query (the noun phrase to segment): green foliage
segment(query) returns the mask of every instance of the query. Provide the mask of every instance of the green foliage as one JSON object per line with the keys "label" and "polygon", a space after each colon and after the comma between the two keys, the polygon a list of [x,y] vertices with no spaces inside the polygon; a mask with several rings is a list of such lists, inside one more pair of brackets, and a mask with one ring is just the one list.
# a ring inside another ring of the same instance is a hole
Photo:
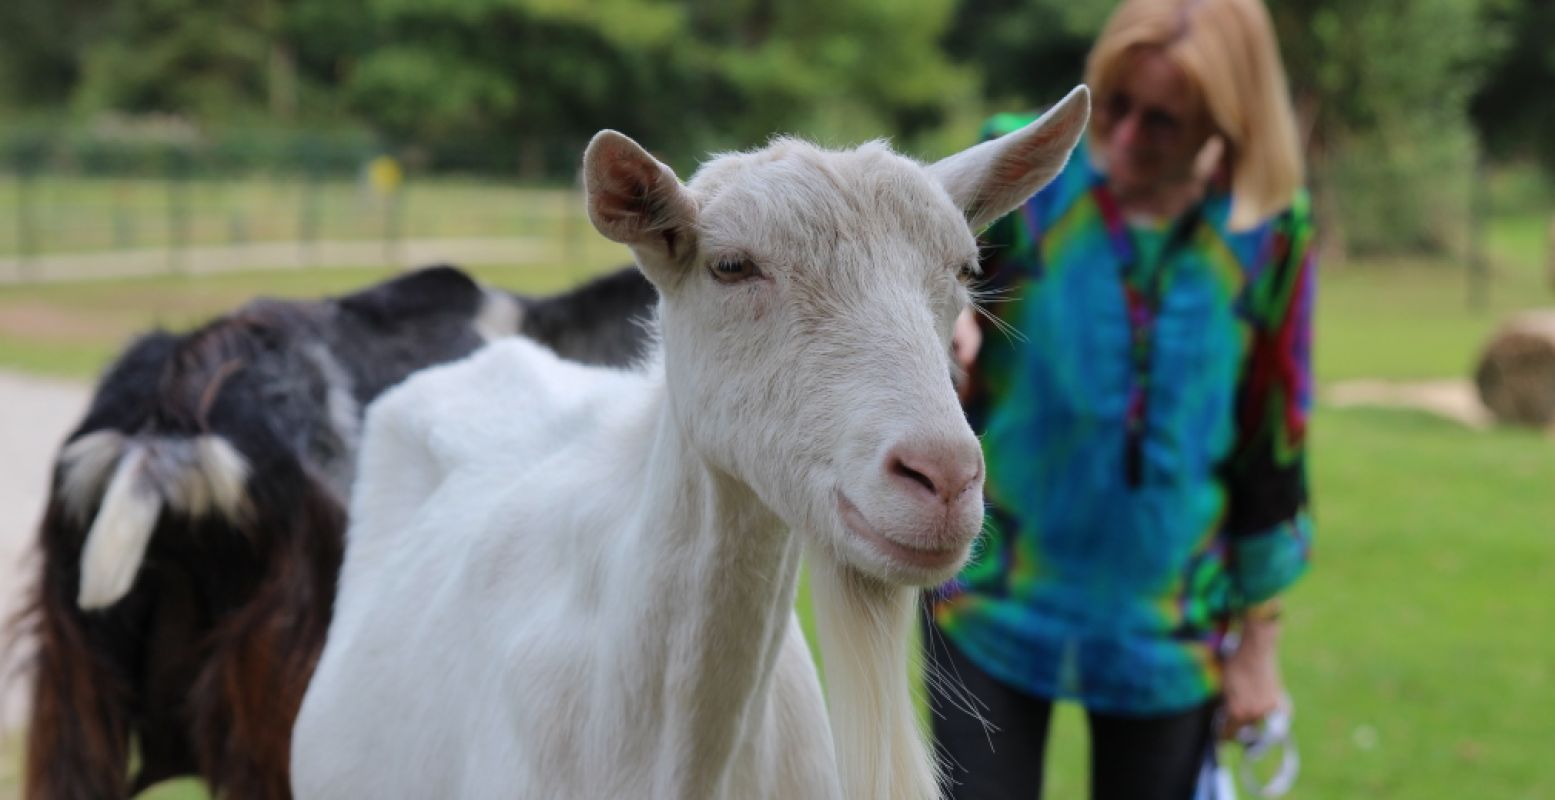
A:
{"label": "green foliage", "polygon": [[623,129],[675,160],[687,164],[706,150],[755,144],[777,131],[795,131],[830,140],[851,141],[893,132],[910,136],[938,124],[946,101],[969,88],[969,76],[939,55],[935,44],[952,11],[949,0],[885,3],[856,0],[810,0],[806,2],[678,3],[617,0],[606,4],[549,0],[461,0],[437,3],[373,0],[371,7],[381,25],[381,48],[367,56],[347,83],[357,112],[401,137],[425,142],[447,137],[490,143],[511,137],[519,148],[535,148],[535,133],[574,144],[551,169],[571,169],[578,145],[602,126]]}
{"label": "green foliage", "polygon": [[[687,91],[691,76],[683,59],[672,57],[675,35],[685,22],[669,3],[590,3],[529,0],[447,0],[435,3],[412,3],[401,0],[369,0],[369,10],[376,22],[378,44],[345,80],[346,93],[355,112],[401,141],[428,145],[433,158],[446,151],[476,149],[495,151],[518,149],[528,172],[570,173],[585,137],[602,127],[622,127],[651,140],[680,141],[677,117],[690,113],[697,93]],[[565,161],[536,150],[547,142],[565,142]]]}
{"label": "green foliage", "polygon": [[357,107],[365,109],[388,131],[402,135],[422,134],[434,138],[463,132],[489,118],[511,114],[517,109],[519,93],[517,84],[502,80],[500,76],[473,67],[454,53],[417,45],[399,45],[379,49],[358,66],[352,80],[352,100]]}
{"label": "green foliage", "polygon": [[1491,25],[1509,37],[1510,43],[1499,57],[1491,62],[1487,78],[1479,87],[1473,98],[1471,109],[1477,130],[1492,153],[1503,158],[1538,158],[1549,176],[1555,176],[1555,99],[1550,96],[1555,83],[1555,3],[1538,0],[1490,0],[1489,20]]}
{"label": "green foliage", "polygon": [[30,106],[60,102],[71,94],[80,78],[82,61],[90,44],[96,40],[94,23],[106,14],[111,0],[7,0],[0,4],[0,102],[11,105]]}
{"label": "green foliage", "polygon": [[82,80],[73,99],[84,110],[112,109],[132,113],[188,111],[198,118],[217,118],[260,103],[264,99],[266,62],[269,54],[267,30],[270,24],[261,5],[233,0],[194,3],[189,0],[119,0],[103,20],[114,34],[95,42],[82,59]]}
{"label": "green foliage", "polygon": [[1270,4],[1295,94],[1303,100],[1320,100],[1315,122],[1324,131],[1336,127],[1352,130],[1384,129],[1400,120],[1436,115],[1449,119],[1459,118],[1480,78],[1478,67],[1499,45],[1484,21],[1484,4],[1498,0],[1384,0],[1363,4],[1318,0],[1286,0]]}
{"label": "green foliage", "polygon": [[[99,160],[150,164],[141,135],[117,123],[126,116],[166,119],[195,131],[198,150],[242,135],[259,140],[278,128],[367,131],[358,140],[393,147],[418,167],[570,180],[582,142],[600,127],[616,127],[640,139],[684,171],[707,151],[756,145],[777,132],[793,132],[838,144],[891,135],[907,150],[932,157],[966,145],[987,113],[1050,103],[1079,80],[1091,42],[1115,4],[1044,0],[251,0],[10,0],[0,4],[0,103],[7,127],[41,111],[58,117],[46,139],[90,135]],[[1463,245],[1472,164],[1480,151],[1502,160],[1542,159],[1555,173],[1555,105],[1544,96],[1555,79],[1555,6],[1545,0],[1269,0],[1305,132],[1324,233],[1359,253],[1453,252]]]}
{"label": "green foliage", "polygon": [[1337,132],[1326,150],[1315,153],[1312,179],[1318,183],[1327,211],[1320,219],[1326,235],[1335,238],[1350,252],[1357,255],[1462,253],[1467,242],[1474,182],[1475,143],[1466,119],[1423,114],[1421,118],[1402,117],[1377,128]]}
{"label": "green foliage", "polygon": [[0,10],[0,78],[8,79],[2,94],[20,107],[66,109],[89,123],[104,112],[177,115],[204,130],[299,120],[338,126],[345,118],[360,120],[420,154],[432,166],[519,170],[530,175],[570,175],[583,140],[603,126],[626,130],[687,167],[707,150],[756,144],[781,130],[842,142],[884,135],[931,136],[973,87],[973,73],[952,64],[937,45],[954,11],[954,0],[833,0],[712,2],[708,0],[275,0],[258,4],[243,0],[17,0]]}
{"label": "green foliage", "polygon": [[1113,4],[1067,2],[1063,0],[962,0],[944,42],[946,50],[959,60],[978,66],[985,93],[997,111],[1027,109],[1054,102],[1082,79],[1085,59],[1093,40],[1105,22]]}
{"label": "green foliage", "polygon": [[738,43],[711,53],[712,70],[725,77],[736,92],[735,102],[745,118],[734,135],[748,144],[779,130],[793,130],[840,144],[892,133],[910,138],[941,122],[947,100],[972,87],[970,73],[953,67],[936,46],[953,12],[950,0],[905,0],[889,3],[854,0],[805,0],[787,3],[752,3],[746,14],[727,17],[711,39]]}
{"label": "green foliage", "polygon": [[1310,130],[1312,166],[1327,235],[1338,238],[1357,252],[1452,251],[1464,241],[1475,146],[1467,116],[1468,99],[1481,80],[1482,66],[1501,45],[1483,16],[1486,0],[1381,0],[1364,4],[1329,0],[1284,0],[1271,5],[1302,123]]}

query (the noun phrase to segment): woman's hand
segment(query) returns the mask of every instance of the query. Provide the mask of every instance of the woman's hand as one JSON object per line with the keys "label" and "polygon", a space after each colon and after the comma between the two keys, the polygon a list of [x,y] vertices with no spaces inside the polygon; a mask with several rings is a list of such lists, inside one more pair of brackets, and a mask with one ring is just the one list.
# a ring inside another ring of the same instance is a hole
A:
{"label": "woman's hand", "polygon": [[963,402],[967,402],[970,392],[970,383],[967,379],[967,374],[975,360],[977,353],[980,348],[982,335],[975,318],[973,307],[967,306],[957,318],[954,325],[952,339],[952,355],[957,367],[953,373],[957,396]]}
{"label": "woman's hand", "polygon": [[970,369],[975,360],[981,344],[982,334],[975,317],[975,311],[968,305],[955,320],[952,339],[952,351],[957,363],[963,371]]}
{"label": "woman's hand", "polygon": [[1223,670],[1226,716],[1221,736],[1228,739],[1245,726],[1260,722],[1277,708],[1284,693],[1277,660],[1277,645],[1279,634],[1278,619],[1244,619],[1239,647],[1226,660]]}

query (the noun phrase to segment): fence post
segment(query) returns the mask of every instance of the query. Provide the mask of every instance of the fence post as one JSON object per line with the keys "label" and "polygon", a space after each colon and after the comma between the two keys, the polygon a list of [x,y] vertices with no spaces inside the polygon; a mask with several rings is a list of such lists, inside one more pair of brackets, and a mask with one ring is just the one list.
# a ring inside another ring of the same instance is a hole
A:
{"label": "fence post", "polygon": [[390,193],[386,200],[385,221],[385,256],[390,265],[397,269],[404,266],[400,244],[403,237],[404,191],[403,187]]}
{"label": "fence post", "polygon": [[112,190],[113,196],[113,240],[115,249],[124,250],[131,247],[135,238],[133,224],[126,206],[126,197],[128,191],[124,177],[115,179]]}
{"label": "fence post", "polygon": [[249,241],[247,218],[242,208],[228,207],[228,233],[229,243],[235,246],[246,245]]}
{"label": "fence post", "polygon": [[580,231],[580,226],[576,218],[579,210],[583,206],[582,189],[582,177],[580,172],[576,180],[570,184],[561,192],[562,202],[561,230],[563,239],[563,257],[567,262],[565,268],[573,283],[579,282],[583,273]]}
{"label": "fence post", "polygon": [[174,274],[187,274],[189,270],[187,253],[189,213],[188,195],[189,189],[189,154],[179,146],[174,146],[169,152],[168,189],[168,241],[169,271]]}
{"label": "fence post", "polygon": [[41,277],[37,260],[41,249],[39,231],[38,206],[36,202],[37,176],[44,151],[42,142],[26,141],[15,152],[15,168],[17,181],[18,205],[16,221],[17,227],[17,273],[15,277],[19,280],[37,280]]}
{"label": "fence post", "polygon": [[32,280],[38,277],[35,273],[37,249],[35,209],[33,198],[35,187],[34,171],[26,165],[19,163],[17,171],[18,206],[17,220],[18,230],[18,273],[16,277],[20,280]]}
{"label": "fence post", "polygon": [[320,173],[318,146],[310,137],[302,141],[302,167],[304,171],[302,185],[303,196],[299,206],[299,222],[300,264],[305,267],[315,266],[315,262],[320,210]]}
{"label": "fence post", "polygon": [[1490,211],[1490,204],[1488,195],[1486,158],[1482,148],[1476,147],[1471,181],[1468,234],[1468,307],[1476,312],[1486,310],[1488,303],[1488,265],[1484,249],[1484,227]]}
{"label": "fence post", "polygon": [[374,158],[367,164],[367,179],[375,198],[381,204],[382,222],[383,257],[387,265],[397,269],[402,267],[399,248],[402,222],[402,200],[404,189],[404,176],[403,169],[394,157],[384,154]]}

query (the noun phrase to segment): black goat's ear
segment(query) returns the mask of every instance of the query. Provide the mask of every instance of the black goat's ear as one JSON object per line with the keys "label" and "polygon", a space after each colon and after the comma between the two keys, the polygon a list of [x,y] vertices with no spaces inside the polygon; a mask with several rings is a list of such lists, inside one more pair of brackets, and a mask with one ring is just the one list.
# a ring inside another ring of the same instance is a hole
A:
{"label": "black goat's ear", "polygon": [[483,290],[466,272],[447,264],[419,269],[339,298],[340,308],[380,325],[389,325],[428,315],[451,313],[472,316],[477,312],[484,298]]}
{"label": "black goat's ear", "polygon": [[589,218],[601,234],[632,249],[646,275],[660,287],[677,275],[693,254],[697,208],[694,198],[666,165],[656,159],[633,140],[615,131],[607,130],[595,134],[584,155],[583,174]]}

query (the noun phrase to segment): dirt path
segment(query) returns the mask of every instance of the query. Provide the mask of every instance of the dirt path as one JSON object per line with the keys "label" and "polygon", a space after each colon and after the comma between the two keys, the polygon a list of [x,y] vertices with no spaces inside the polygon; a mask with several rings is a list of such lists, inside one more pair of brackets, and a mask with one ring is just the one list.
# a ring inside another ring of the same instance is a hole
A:
{"label": "dirt path", "polygon": [[467,265],[500,264],[563,263],[576,262],[576,255],[566,243],[534,238],[471,238],[449,239],[404,239],[391,244],[378,240],[325,240],[314,242],[268,242],[233,245],[193,246],[181,249],[151,248],[93,253],[49,254],[28,258],[0,257],[0,283],[28,280],[64,280],[173,274],[195,275],[269,268],[302,268],[314,265],[349,266],[413,266],[442,262]]}
{"label": "dirt path", "polygon": [[1482,404],[1472,381],[1453,379],[1403,382],[1365,379],[1340,382],[1326,387],[1322,394],[1323,402],[1335,407],[1370,406],[1413,409],[1427,412],[1457,422],[1474,429],[1490,428],[1494,421],[1489,410]]}
{"label": "dirt path", "polygon": [[[58,445],[79,421],[89,399],[89,389],[85,384],[43,379],[0,370],[0,464],[0,620],[9,620],[17,609],[34,573],[33,540],[47,492],[50,466]],[[19,681],[0,679],[0,737],[19,725],[25,710]],[[17,653],[0,652],[0,676],[10,677]]]}

